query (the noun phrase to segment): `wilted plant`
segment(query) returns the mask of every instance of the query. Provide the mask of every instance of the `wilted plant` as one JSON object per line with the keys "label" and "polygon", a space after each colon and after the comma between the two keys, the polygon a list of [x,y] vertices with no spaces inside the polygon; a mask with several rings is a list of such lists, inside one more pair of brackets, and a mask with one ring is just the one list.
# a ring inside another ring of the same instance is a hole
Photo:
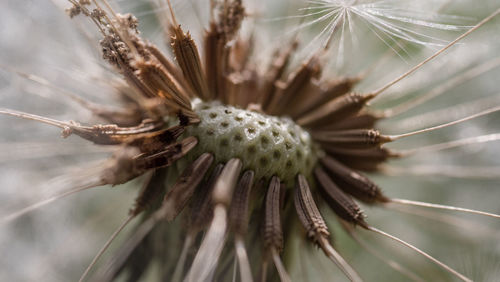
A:
{"label": "wilted plant", "polygon": [[[383,134],[376,128],[380,121],[398,116],[464,82],[487,72],[500,65],[498,58],[470,68],[426,93],[406,100],[396,96],[387,102],[395,105],[381,109],[369,105],[383,99],[390,88],[399,86],[408,77],[500,14],[500,8],[475,25],[468,27],[442,23],[443,20],[460,20],[452,17],[414,14],[392,1],[308,1],[297,18],[301,21],[273,54],[269,64],[259,66],[259,52],[270,46],[257,45],[258,24],[253,37],[239,32],[247,16],[255,17],[240,0],[210,1],[210,20],[199,46],[178,22],[170,1],[162,2],[157,11],[171,42],[172,59],[157,46],[140,36],[138,20],[131,14],[118,14],[106,1],[70,0],[71,6],[68,10],[70,17],[83,16],[95,26],[101,37],[99,44],[104,61],[121,77],[110,82],[122,107],[116,108],[88,101],[38,76],[25,73],[11,66],[6,69],[71,98],[105,123],[88,126],[72,121],[67,122],[8,109],[0,110],[2,114],[41,122],[60,128],[64,138],[76,135],[97,145],[110,146],[115,151],[106,161],[66,178],[71,187],[56,195],[3,217],[4,225],[42,206],[64,197],[98,186],[123,184],[139,178],[143,183],[127,218],[97,254],[79,280],[85,280],[95,264],[120,232],[134,219],[138,222],[127,240],[93,278],[97,281],[112,281],[123,275],[130,281],[139,280],[156,262],[162,267],[155,278],[168,281],[225,281],[235,277],[242,281],[307,280],[307,276],[295,277],[299,270],[291,269],[300,262],[300,249],[315,245],[352,281],[370,280],[366,273],[354,269],[332,243],[330,225],[337,223],[369,253],[382,254],[358,235],[364,230],[392,240],[427,259],[452,277],[466,281],[470,278],[408,242],[379,229],[367,219],[358,202],[371,206],[412,211],[408,206],[419,207],[417,214],[438,218],[435,214],[426,214],[426,209],[450,210],[498,218],[496,214],[452,206],[393,198],[365,174],[401,173],[405,168],[387,166],[388,161],[427,152],[435,152],[471,144],[498,140],[498,133],[402,150],[390,149],[386,144],[410,137],[436,131],[497,112],[500,106],[491,106],[491,99],[464,105],[465,114],[439,122],[430,122],[422,129],[413,129],[401,134]],[[363,22],[371,33],[405,59],[411,43],[436,48],[430,56],[373,90],[358,92],[353,89],[383,67],[387,55],[366,65],[359,75],[343,77],[331,75],[327,67],[334,64],[340,72],[347,62],[348,50],[361,42],[354,29]],[[425,275],[394,260],[384,260],[408,279],[424,280]],[[326,23],[307,44],[301,46],[299,36],[306,27]],[[434,32],[464,32],[451,41],[446,41]],[[328,279],[320,273],[312,279]],[[301,64],[292,63],[299,56]]]}

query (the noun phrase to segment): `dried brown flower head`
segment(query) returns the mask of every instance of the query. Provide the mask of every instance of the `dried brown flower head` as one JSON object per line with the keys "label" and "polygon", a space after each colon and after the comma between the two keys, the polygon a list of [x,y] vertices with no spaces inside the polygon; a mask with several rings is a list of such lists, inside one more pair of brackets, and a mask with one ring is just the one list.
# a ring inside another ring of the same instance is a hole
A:
{"label": "dried brown flower head", "polygon": [[[123,184],[141,177],[145,181],[127,218],[95,258],[80,279],[86,279],[93,266],[120,231],[136,217],[140,221],[131,236],[93,278],[97,281],[113,281],[123,274],[129,282],[140,279],[156,260],[161,264],[160,278],[166,281],[226,281],[233,275],[231,262],[236,259],[240,281],[292,281],[283,258],[297,237],[317,247],[352,281],[361,281],[362,277],[332,245],[332,233],[322,211],[327,207],[346,231],[363,245],[356,232],[363,229],[391,239],[421,255],[456,278],[471,282],[468,277],[414,246],[373,226],[358,203],[381,207],[416,206],[460,211],[498,217],[494,214],[448,206],[391,198],[366,174],[384,172],[388,161],[419,153],[422,148],[402,151],[388,148],[385,144],[411,136],[436,130],[499,111],[498,106],[440,125],[397,135],[381,134],[376,122],[393,116],[401,107],[379,112],[369,107],[370,102],[499,14],[499,10],[410,70],[377,90],[366,93],[354,92],[354,87],[363,81],[368,72],[352,77],[324,78],[330,41],[352,11],[368,18],[367,11],[354,9],[355,3],[342,2],[346,13],[336,19],[324,47],[314,51],[297,68],[290,63],[300,44],[294,39],[276,49],[270,65],[263,71],[259,70],[253,56],[258,51],[251,37],[240,36],[239,31],[247,14],[241,0],[213,1],[211,18],[200,48],[177,21],[169,1],[170,21],[167,31],[175,61],[171,60],[157,46],[141,37],[138,20],[131,14],[118,14],[104,1],[69,1],[72,5],[67,11],[70,17],[83,16],[93,22],[101,34],[100,46],[103,58],[125,81],[117,90],[118,98],[125,106],[120,109],[110,108],[74,98],[107,123],[89,126],[8,110],[0,110],[2,114],[35,120],[61,128],[63,137],[76,135],[95,144],[117,148],[111,157],[86,175],[78,186],[43,203],[97,186]],[[159,252],[161,237],[182,236],[184,247],[165,248],[171,255]],[[411,279],[419,280],[419,276],[392,260],[390,265]],[[8,216],[5,220],[10,221],[36,208],[39,204]],[[394,35],[406,39],[407,31],[385,26]],[[457,145],[447,143],[428,149],[438,150]],[[401,106],[408,107],[421,102],[417,101]],[[335,1],[318,1],[326,5]],[[169,225],[180,220],[182,225]]]}

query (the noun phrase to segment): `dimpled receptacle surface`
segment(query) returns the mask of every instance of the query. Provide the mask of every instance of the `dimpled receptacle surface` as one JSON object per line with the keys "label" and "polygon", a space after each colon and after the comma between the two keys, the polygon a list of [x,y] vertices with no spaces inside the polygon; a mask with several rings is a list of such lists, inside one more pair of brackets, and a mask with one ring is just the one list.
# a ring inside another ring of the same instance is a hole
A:
{"label": "dimpled receptacle surface", "polygon": [[214,154],[216,163],[224,163],[233,158],[241,158],[245,170],[253,170],[257,179],[263,178],[268,179],[275,175],[279,177],[288,186],[294,182],[295,176],[299,173],[309,176],[316,160],[316,153],[309,133],[298,126],[290,119],[275,117],[252,111],[240,109],[213,102],[211,103],[200,103],[195,106],[196,113],[199,115],[201,122],[187,129],[186,135],[198,137],[199,143],[187,157],[192,160],[206,151]]}

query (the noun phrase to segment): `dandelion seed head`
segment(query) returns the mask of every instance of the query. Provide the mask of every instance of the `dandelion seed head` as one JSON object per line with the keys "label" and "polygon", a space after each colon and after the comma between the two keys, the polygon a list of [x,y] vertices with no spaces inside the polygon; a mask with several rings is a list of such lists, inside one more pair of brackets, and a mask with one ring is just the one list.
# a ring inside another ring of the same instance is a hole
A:
{"label": "dandelion seed head", "polygon": [[[470,184],[486,189],[495,183],[469,182],[466,178],[494,179],[495,167],[467,169],[459,166],[493,146],[495,134],[481,136],[492,124],[471,123],[405,139],[392,146],[386,132],[399,134],[463,118],[487,109],[488,99],[482,100],[460,85],[441,94],[468,92],[471,104],[449,104],[449,100],[426,103],[427,117],[416,111],[420,125],[410,119],[400,123],[398,115],[379,125],[385,109],[408,101],[433,87],[474,67],[473,62],[486,58],[496,49],[487,44],[479,56],[472,56],[470,51],[453,52],[395,86],[395,94],[368,102],[369,92],[409,69],[398,58],[355,77],[347,77],[346,65],[366,69],[382,55],[370,53],[378,43],[396,49],[408,63],[428,57],[473,23],[468,18],[445,15],[435,6],[419,3],[407,6],[399,1],[373,1],[323,0],[300,2],[303,8],[291,18],[298,33],[293,36],[306,56],[297,55],[293,40],[262,40],[264,32],[273,35],[271,24],[259,22],[260,12],[267,12],[265,2],[242,13],[240,1],[218,1],[210,19],[209,1],[171,1],[180,27],[167,25],[172,22],[165,1],[111,1],[115,11],[134,10],[140,24],[124,24],[125,13],[115,15],[109,9],[95,10],[94,18],[82,17],[82,6],[74,6],[72,22],[61,29],[62,44],[43,45],[43,36],[37,37],[37,44],[48,47],[26,52],[40,59],[18,65],[30,78],[2,68],[1,76],[9,85],[1,88],[0,105],[52,118],[70,130],[64,146],[52,141],[61,132],[38,125],[1,116],[0,125],[7,127],[6,153],[1,151],[2,185],[25,188],[1,190],[8,202],[18,202],[22,208],[90,181],[120,186],[90,190],[44,207],[48,214],[34,213],[18,218],[23,236],[50,228],[57,236],[45,235],[38,242],[18,235],[17,229],[0,233],[1,246],[30,264],[20,266],[8,261],[0,263],[12,279],[46,277],[58,282],[70,279],[97,253],[92,246],[101,245],[113,231],[108,223],[120,221],[128,214],[136,226],[127,227],[110,249],[89,273],[101,281],[114,275],[181,280],[241,278],[242,282],[265,277],[271,280],[327,281],[342,274],[357,282],[359,276],[376,280],[418,277],[444,279],[470,273],[455,265],[457,272],[423,260],[433,255],[447,263],[451,262],[444,253],[458,244],[468,244],[483,235],[491,240],[491,229],[473,236],[468,232],[482,223],[445,218],[445,213],[400,208],[409,214],[405,217],[386,209],[393,196],[472,207],[495,207],[494,190],[484,201],[466,186]],[[351,231],[393,261],[373,264],[364,249],[354,246]],[[373,231],[371,224],[398,234],[404,241],[382,244],[374,235],[366,238],[362,230]],[[440,237],[432,222],[453,223],[456,236]],[[397,168],[391,176],[383,167],[402,150],[410,148],[417,154],[389,163]],[[406,241],[419,246],[422,260],[415,258],[415,252],[393,247]],[[60,183],[49,182],[35,187],[36,193],[27,188],[63,173]],[[71,23],[86,36],[82,41],[77,32],[64,33]],[[489,165],[495,153],[494,149],[477,163]],[[436,145],[450,150],[427,153],[425,148]],[[44,246],[52,238],[58,241],[56,252]],[[445,106],[452,114],[433,115],[433,111]],[[96,224],[86,211],[93,212],[106,224]],[[492,87],[473,80],[478,92]],[[106,50],[107,62],[102,60],[99,39]],[[464,178],[454,183],[440,176],[444,175]],[[105,34],[100,34],[92,20],[97,18]],[[30,174],[18,173],[19,166],[36,171]],[[2,207],[1,216],[19,208]],[[85,105],[74,98],[80,96],[93,102]],[[14,55],[4,61],[13,69]],[[412,171],[419,176],[398,177]],[[43,77],[48,83],[37,82],[35,76]],[[160,272],[148,265],[162,265]],[[84,170],[66,171],[79,165]],[[161,36],[168,33],[169,46]],[[95,2],[79,1],[84,7]],[[62,90],[75,94],[59,96]],[[68,223],[64,216],[77,218]],[[45,263],[35,262],[43,255]],[[420,226],[415,214],[425,223]],[[410,265],[410,272],[400,271]],[[315,52],[323,48],[332,52]],[[62,250],[66,256],[56,256]]]}

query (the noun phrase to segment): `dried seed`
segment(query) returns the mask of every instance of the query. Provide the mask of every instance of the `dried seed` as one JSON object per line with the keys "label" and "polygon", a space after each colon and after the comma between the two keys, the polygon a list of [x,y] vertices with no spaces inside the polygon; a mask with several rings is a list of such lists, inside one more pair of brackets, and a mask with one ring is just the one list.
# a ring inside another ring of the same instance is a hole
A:
{"label": "dried seed", "polygon": [[324,130],[312,131],[312,135],[315,141],[319,142],[328,146],[347,148],[365,148],[378,147],[387,142],[391,141],[389,137],[380,134],[379,130],[369,129],[352,129],[350,130],[330,131]]}
{"label": "dried seed", "polygon": [[357,129],[361,129],[374,128],[376,122],[380,120],[383,116],[364,110],[357,115],[344,120],[342,122],[329,124],[322,127],[322,130],[342,130]]}
{"label": "dried seed", "polygon": [[348,196],[341,190],[337,186],[330,178],[322,168],[318,167],[314,171],[315,176],[320,185],[321,189],[325,196],[324,198],[332,210],[341,218],[348,222],[365,227],[368,226],[364,220],[364,215],[361,210],[359,206]]}
{"label": "dried seed", "polygon": [[225,42],[221,33],[217,29],[217,24],[211,21],[209,30],[205,35],[204,43],[205,57],[205,73],[209,90],[210,96],[209,98],[213,98],[220,99],[225,87],[225,76],[227,73],[228,56]]}
{"label": "dried seed", "polygon": [[387,202],[388,200],[382,193],[379,187],[368,178],[365,176],[349,168],[331,157],[325,156],[319,161],[328,169],[331,174],[330,176],[337,182],[342,190],[360,200],[368,203],[383,202]]}
{"label": "dried seed", "polygon": [[204,153],[189,166],[188,166],[178,178],[177,181],[165,197],[161,209],[168,221],[173,220],[183,209],[193,194],[196,188],[201,182],[205,174],[208,170],[214,159],[213,155],[208,153]]}
{"label": "dried seed", "polygon": [[306,230],[308,238],[309,238],[316,243],[319,244],[320,238],[328,238],[329,234],[326,224],[317,207],[312,195],[307,181],[303,175],[299,174],[296,181],[295,186],[295,191],[294,202],[297,213],[302,224]]}
{"label": "dried seed", "polygon": [[361,94],[353,93],[349,93],[334,99],[318,108],[305,115],[297,120],[297,124],[311,128],[319,128],[332,123],[339,123],[348,118],[356,114],[365,107],[367,102],[373,97],[369,96],[365,96]]}
{"label": "dried seed", "polygon": [[169,166],[179,159],[186,155],[189,151],[195,147],[198,141],[195,137],[188,137],[180,142],[168,146],[162,151],[154,154],[148,155],[142,155],[137,158],[135,166],[139,170],[145,171],[149,169]]}
{"label": "dried seed", "polygon": [[284,88],[278,90],[269,104],[265,105],[266,112],[279,115],[298,104],[303,104],[309,97],[307,89],[312,83],[314,78],[316,78],[320,75],[321,67],[317,57],[313,56],[309,61],[301,66],[295,73],[291,74]]}
{"label": "dried seed", "polygon": [[265,75],[265,79],[264,84],[259,92],[262,93],[258,99],[261,105],[264,105],[264,109],[271,102],[275,94],[276,90],[276,83],[283,75],[290,62],[292,54],[295,52],[298,46],[298,42],[294,41],[288,48],[283,51],[281,49],[276,51],[273,57],[275,58],[272,63],[270,67]]}
{"label": "dried seed", "polygon": [[179,108],[191,110],[191,107],[189,97],[183,90],[181,86],[172,78],[170,74],[166,72],[160,64],[149,62],[138,61],[134,63],[137,69],[136,74],[140,77],[142,82],[158,96],[175,103]]}
{"label": "dried seed", "polygon": [[237,235],[244,237],[246,235],[248,226],[248,211],[250,196],[251,189],[253,185],[254,177],[254,171],[246,171],[242,176],[237,186],[233,195],[233,199],[231,204],[231,208],[229,214],[230,220],[230,224],[234,233]]}
{"label": "dried seed", "polygon": [[94,104],[92,105],[90,110],[97,116],[109,123],[116,124],[121,127],[130,127],[135,126],[141,123],[144,118],[144,116],[139,106],[135,103],[129,101],[123,110],[113,108],[105,106]]}
{"label": "dried seed", "polygon": [[165,169],[159,169],[154,171],[153,171],[151,176],[147,180],[140,192],[138,196],[135,200],[134,206],[129,213],[134,216],[137,215],[143,211],[152,207],[155,203],[159,201],[166,189],[165,184],[167,173]]}
{"label": "dried seed", "polygon": [[218,164],[214,169],[210,177],[198,190],[194,196],[191,206],[191,216],[189,225],[192,232],[197,232],[205,228],[210,222],[212,218],[213,214],[213,209],[212,194],[215,184],[221,173],[224,167],[224,164]]}
{"label": "dried seed", "polygon": [[189,33],[185,34],[179,26],[173,27],[172,47],[178,63],[183,73],[186,80],[196,95],[202,99],[209,99],[208,87],[197,47],[195,43],[192,39]]}
{"label": "dried seed", "polygon": [[229,62],[232,47],[226,44],[233,39],[240,27],[245,14],[243,5],[241,0],[232,0],[222,2],[222,7],[216,21],[214,16],[212,17],[207,33],[205,35],[204,45],[205,53],[205,69],[207,81],[211,95],[223,102],[228,102],[228,93],[227,89],[228,85],[227,77],[231,72]]}
{"label": "dried seed", "polygon": [[169,74],[172,75],[175,80],[179,83],[184,86],[186,82],[183,76],[183,74],[181,70],[173,63],[163,55],[163,54],[155,45],[151,44],[146,44],[146,48]]}
{"label": "dried seed", "polygon": [[377,171],[380,164],[384,163],[390,158],[396,158],[401,156],[400,154],[389,149],[381,147],[377,148],[367,149],[361,149],[339,148],[334,146],[330,146],[324,145],[323,149],[339,161],[352,168],[365,171]]}
{"label": "dried seed", "polygon": [[122,70],[124,78],[128,85],[138,93],[142,95],[140,98],[151,98],[158,97],[158,93],[153,92],[146,84],[142,82],[140,78],[135,74],[135,69],[132,68],[125,65],[123,65],[123,70]]}
{"label": "dried seed", "polygon": [[65,138],[72,134],[75,134],[82,138],[100,145],[115,145],[124,143],[133,136],[143,134],[158,129],[161,125],[161,123],[148,120],[144,120],[139,126],[124,128],[112,124],[106,125],[82,126],[74,122],[69,123],[63,132],[63,137]]}
{"label": "dried seed", "polygon": [[138,135],[130,137],[129,140],[126,140],[127,145],[139,148],[140,152],[154,152],[159,150],[165,147],[166,145],[171,144],[177,140],[185,131],[185,126],[173,126],[173,127],[155,132],[151,133],[138,134]]}
{"label": "dried seed", "polygon": [[305,99],[303,103],[296,109],[291,112],[293,112],[292,117],[297,118],[304,115],[304,114],[322,106],[322,105],[351,91],[355,84],[361,80],[357,77],[348,77],[346,78],[340,78],[335,80],[331,82],[327,82],[328,85],[319,89],[320,90],[314,92]]}
{"label": "dried seed", "polygon": [[101,178],[104,183],[109,184],[116,185],[125,183],[134,178],[140,175],[146,171],[140,168],[135,158],[140,152],[135,148],[130,147],[126,147],[114,153],[112,157],[106,161],[105,167],[101,173]]}
{"label": "dried seed", "polygon": [[271,179],[266,196],[265,203],[265,215],[263,229],[263,238],[264,244],[269,250],[273,249],[280,253],[283,248],[283,235],[281,223],[281,218],[280,211],[281,205],[280,200],[281,196],[280,187],[281,189],[280,179],[275,176]]}

